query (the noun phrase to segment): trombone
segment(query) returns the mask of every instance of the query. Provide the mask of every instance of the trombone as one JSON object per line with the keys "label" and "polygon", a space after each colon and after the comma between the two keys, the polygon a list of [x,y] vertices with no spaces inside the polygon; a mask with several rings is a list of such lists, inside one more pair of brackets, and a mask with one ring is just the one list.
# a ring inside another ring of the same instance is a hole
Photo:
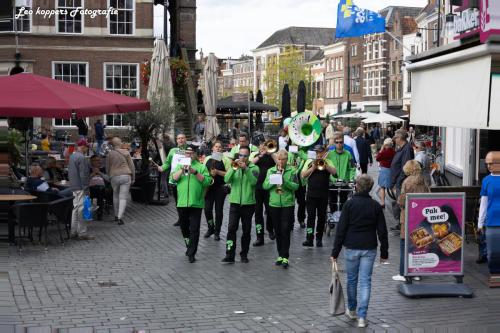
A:
{"label": "trombone", "polygon": [[274,153],[278,150],[278,146],[276,141],[272,139],[268,139],[270,140],[265,141],[264,145],[266,148],[267,149],[267,153],[272,154]]}
{"label": "trombone", "polygon": [[[278,185],[276,189],[276,193],[280,195],[281,195],[285,192],[284,191],[282,187],[282,185]],[[277,169],[277,174],[280,174],[282,177],[283,179],[283,170],[279,169]]]}
{"label": "trombone", "polygon": [[315,160],[314,163],[316,165],[317,169],[321,171],[325,170],[327,165],[326,160],[327,157],[329,153],[329,150],[323,157]]}

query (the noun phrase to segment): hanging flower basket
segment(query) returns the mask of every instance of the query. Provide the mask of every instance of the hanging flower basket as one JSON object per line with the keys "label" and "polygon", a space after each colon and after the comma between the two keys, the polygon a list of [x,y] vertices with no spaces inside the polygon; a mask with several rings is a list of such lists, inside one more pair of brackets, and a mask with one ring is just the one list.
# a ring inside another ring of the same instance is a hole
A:
{"label": "hanging flower basket", "polygon": [[189,68],[185,61],[179,58],[171,58],[171,65],[170,65],[172,81],[174,85],[183,86],[184,86],[186,82],[189,75]]}
{"label": "hanging flower basket", "polygon": [[149,84],[151,73],[151,65],[149,60],[144,61],[146,62],[140,64],[140,70],[141,80],[143,84],[147,87]]}

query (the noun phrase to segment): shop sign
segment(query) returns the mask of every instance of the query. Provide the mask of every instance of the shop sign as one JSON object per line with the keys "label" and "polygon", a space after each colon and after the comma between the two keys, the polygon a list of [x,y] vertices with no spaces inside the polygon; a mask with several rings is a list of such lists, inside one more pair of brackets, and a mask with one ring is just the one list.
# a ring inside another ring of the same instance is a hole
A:
{"label": "shop sign", "polygon": [[480,13],[478,9],[474,8],[470,8],[460,13],[460,15],[455,16],[454,23],[455,33],[460,34],[464,33],[470,30],[474,30],[478,28],[480,23]]}
{"label": "shop sign", "polygon": [[470,0],[463,0],[463,5],[458,10],[460,13],[454,17],[454,30],[457,35],[454,39],[459,40],[472,37],[472,36],[479,35],[481,43],[485,43],[494,35],[500,35],[500,1],[488,0],[479,0],[479,9],[471,7],[472,4]]}
{"label": "shop sign", "polygon": [[480,19],[480,42],[484,43],[493,35],[500,35],[500,1],[495,0],[480,0],[480,8],[481,12]]}
{"label": "shop sign", "polygon": [[427,193],[425,194],[408,194],[406,202],[405,241],[405,276],[442,275],[463,275],[463,252],[465,205],[465,193]]}

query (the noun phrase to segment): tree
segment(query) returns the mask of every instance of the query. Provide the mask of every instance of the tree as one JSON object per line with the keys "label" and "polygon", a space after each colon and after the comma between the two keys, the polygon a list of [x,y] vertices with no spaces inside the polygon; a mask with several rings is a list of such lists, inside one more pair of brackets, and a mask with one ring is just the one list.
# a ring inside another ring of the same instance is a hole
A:
{"label": "tree", "polygon": [[[287,46],[281,54],[268,57],[266,64],[266,74],[264,78],[264,82],[267,88],[265,92],[266,103],[281,108],[281,94],[284,84],[288,84],[290,89],[291,97],[292,102],[296,100],[298,85],[301,80],[309,83],[309,75],[304,63],[304,51],[298,47],[292,46]],[[292,103],[292,111],[296,111],[296,107],[295,103]]]}
{"label": "tree", "polygon": [[130,113],[124,115],[124,120],[130,124],[131,128],[130,134],[133,138],[138,137],[141,141],[141,155],[143,163],[141,164],[142,168],[141,173],[147,173],[149,166],[149,157],[148,144],[150,140],[157,137],[162,134],[171,130],[175,123],[175,118],[177,114],[183,107],[180,103],[170,101],[168,97],[162,97],[154,96],[150,101],[150,111]]}

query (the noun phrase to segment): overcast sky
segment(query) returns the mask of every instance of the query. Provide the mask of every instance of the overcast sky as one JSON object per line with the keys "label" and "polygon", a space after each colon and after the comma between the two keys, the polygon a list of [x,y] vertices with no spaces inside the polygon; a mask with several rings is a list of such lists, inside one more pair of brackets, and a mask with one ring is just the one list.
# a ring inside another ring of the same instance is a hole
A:
{"label": "overcast sky", "polygon": [[[203,49],[205,55],[212,51],[220,58],[232,57],[237,58],[243,54],[248,54],[276,31],[291,26],[328,27],[334,28],[336,24],[336,15],[338,0],[197,0],[197,50]],[[359,7],[376,11],[391,5],[400,6],[425,6],[428,0],[355,0],[354,3]],[[162,6],[156,6],[155,13],[155,32],[162,32]]]}

